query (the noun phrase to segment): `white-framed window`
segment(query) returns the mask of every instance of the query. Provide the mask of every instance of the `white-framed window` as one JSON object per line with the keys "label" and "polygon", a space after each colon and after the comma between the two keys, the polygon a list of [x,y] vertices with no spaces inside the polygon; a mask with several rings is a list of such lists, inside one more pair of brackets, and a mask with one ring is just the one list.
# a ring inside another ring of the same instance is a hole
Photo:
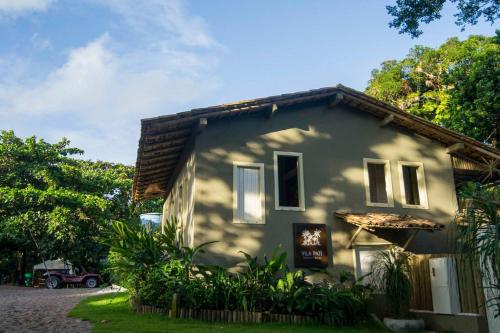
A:
{"label": "white-framed window", "polygon": [[265,198],[264,163],[233,162],[233,223],[244,223],[265,224]]}
{"label": "white-framed window", "polygon": [[274,176],[275,198],[275,209],[279,210],[305,211],[304,188],[303,165],[303,153],[275,151],[274,154]]}
{"label": "white-framed window", "polygon": [[423,163],[419,162],[398,161],[399,177],[401,196],[402,204],[403,208],[407,208],[428,209],[428,202],[425,179],[424,167]]}
{"label": "white-framed window", "polygon": [[386,251],[391,244],[368,244],[366,245],[355,245],[353,249],[355,271],[355,275],[356,279],[361,279],[360,283],[365,285],[370,284],[374,281],[376,281],[378,277],[374,277],[372,273],[372,266],[376,259],[377,254],[381,251]]}
{"label": "white-framed window", "polygon": [[366,206],[385,207],[394,207],[391,174],[390,161],[381,159],[363,158],[364,170],[364,178],[366,197]]}

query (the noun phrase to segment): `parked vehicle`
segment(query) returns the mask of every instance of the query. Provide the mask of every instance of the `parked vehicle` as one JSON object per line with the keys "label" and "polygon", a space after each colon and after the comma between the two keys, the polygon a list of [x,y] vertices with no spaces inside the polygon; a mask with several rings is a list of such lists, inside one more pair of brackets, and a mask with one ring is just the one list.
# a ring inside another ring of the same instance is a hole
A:
{"label": "parked vehicle", "polygon": [[48,273],[43,274],[43,278],[45,279],[46,287],[50,289],[62,288],[64,284],[80,284],[87,288],[95,288],[99,286],[100,278],[98,274],[91,273],[87,273],[82,275],[68,274],[60,272],[50,272],[50,274]]}

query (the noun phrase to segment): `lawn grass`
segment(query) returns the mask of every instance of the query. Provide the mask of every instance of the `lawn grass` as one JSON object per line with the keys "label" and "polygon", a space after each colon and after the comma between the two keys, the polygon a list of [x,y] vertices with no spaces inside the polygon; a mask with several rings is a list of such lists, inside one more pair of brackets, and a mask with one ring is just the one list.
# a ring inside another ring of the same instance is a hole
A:
{"label": "lawn grass", "polygon": [[261,324],[234,324],[208,323],[196,320],[178,319],[170,319],[160,314],[134,314],[129,305],[129,297],[127,293],[117,293],[90,297],[84,300],[70,312],[68,316],[89,320],[93,325],[93,332],[165,332],[188,333],[206,332],[215,333],[274,333],[278,332],[289,333],[352,333],[356,332],[363,333],[377,333],[386,332],[373,324],[356,327],[341,328],[319,325],[298,325],[271,323]]}

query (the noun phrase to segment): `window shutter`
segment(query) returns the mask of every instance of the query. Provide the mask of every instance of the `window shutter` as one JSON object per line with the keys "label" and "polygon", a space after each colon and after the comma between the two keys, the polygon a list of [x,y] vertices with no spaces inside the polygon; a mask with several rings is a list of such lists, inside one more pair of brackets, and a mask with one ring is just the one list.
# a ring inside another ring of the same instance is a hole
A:
{"label": "window shutter", "polygon": [[259,220],[261,216],[261,207],[259,185],[259,172],[257,169],[249,168],[244,168],[244,215],[245,219],[255,221]]}
{"label": "window shutter", "polygon": [[238,189],[237,198],[237,217],[242,220],[253,221],[260,221],[262,218],[262,211],[260,195],[260,188],[259,169],[253,168],[238,167],[237,170]]}

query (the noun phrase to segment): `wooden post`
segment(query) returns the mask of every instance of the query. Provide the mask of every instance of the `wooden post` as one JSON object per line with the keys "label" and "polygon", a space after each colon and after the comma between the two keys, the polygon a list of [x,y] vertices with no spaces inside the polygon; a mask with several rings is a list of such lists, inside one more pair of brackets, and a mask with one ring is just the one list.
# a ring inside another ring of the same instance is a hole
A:
{"label": "wooden post", "polygon": [[170,318],[175,318],[177,317],[178,305],[178,297],[177,293],[174,293],[172,300],[171,309],[170,316],[171,314]]}

